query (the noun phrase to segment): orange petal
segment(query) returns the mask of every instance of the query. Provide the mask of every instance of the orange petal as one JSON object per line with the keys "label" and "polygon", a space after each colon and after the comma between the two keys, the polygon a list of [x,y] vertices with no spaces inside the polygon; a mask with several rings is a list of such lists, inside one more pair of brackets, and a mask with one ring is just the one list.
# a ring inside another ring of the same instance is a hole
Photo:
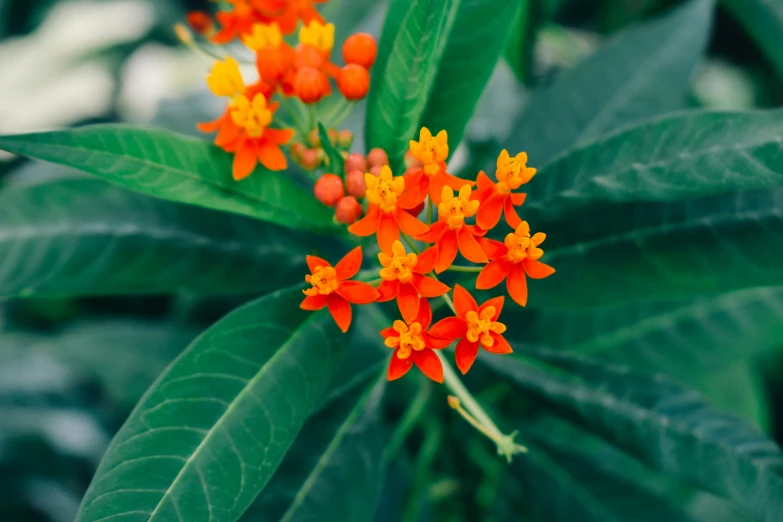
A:
{"label": "orange petal", "polygon": [[236,151],[233,162],[233,168],[232,170],[233,178],[238,181],[248,177],[256,167],[257,161],[256,152],[254,148],[245,146]]}
{"label": "orange petal", "polygon": [[473,235],[466,227],[462,227],[458,234],[458,242],[459,250],[465,258],[474,263],[486,263],[489,261],[485,253]]}
{"label": "orange petal", "polygon": [[314,296],[307,296],[300,304],[300,308],[304,310],[313,311],[319,310],[323,308],[327,305],[327,296],[319,294]]}
{"label": "orange petal", "polygon": [[445,181],[442,176],[434,175],[429,180],[429,195],[430,199],[436,207],[440,204],[443,187],[445,186]]}
{"label": "orange petal", "polygon": [[453,292],[453,300],[455,308],[455,312],[459,317],[464,318],[468,311],[473,311],[478,312],[478,304],[469,292],[465,288],[458,284],[455,284]]}
{"label": "orange petal", "polygon": [[421,297],[419,306],[419,310],[414,322],[418,322],[422,327],[425,331],[430,325],[432,320],[432,310],[429,302],[425,299]]}
{"label": "orange petal", "polygon": [[348,231],[352,234],[362,237],[370,236],[378,231],[382,212],[376,206],[371,206],[366,215],[361,219],[349,227]]}
{"label": "orange petal", "polygon": [[488,258],[492,260],[497,259],[507,254],[508,250],[504,243],[502,242],[486,238],[477,238],[477,240],[481,246]]}
{"label": "orange petal", "polygon": [[342,297],[334,293],[327,295],[327,306],[335,322],[344,333],[349,329],[352,317],[352,312],[350,304]]}
{"label": "orange petal", "polygon": [[432,272],[437,258],[437,248],[433,246],[426,249],[418,255],[417,263],[413,269],[416,273],[425,274]]}
{"label": "orange petal", "polygon": [[222,116],[210,122],[198,123],[196,126],[199,131],[206,133],[211,133],[217,131],[220,127],[223,120]]}
{"label": "orange petal", "polygon": [[453,340],[461,338],[465,336],[467,332],[467,324],[465,320],[459,317],[452,316],[443,319],[434,324],[429,330],[429,334],[437,338],[444,339]]}
{"label": "orange petal", "polygon": [[267,128],[264,132],[264,137],[268,138],[273,142],[280,145],[288,143],[292,138],[294,134],[293,129],[277,129]]}
{"label": "orange petal", "polygon": [[420,302],[418,294],[412,284],[408,283],[401,283],[398,288],[397,303],[402,316],[406,323],[412,324],[416,318],[419,312]]}
{"label": "orange petal", "polygon": [[402,176],[405,181],[405,190],[398,198],[397,203],[398,207],[405,209],[411,209],[424,201],[427,195],[427,191],[429,187],[429,178],[424,173],[422,169],[414,173]]}
{"label": "orange petal", "polygon": [[505,217],[507,222],[512,228],[516,229],[520,225],[522,221],[514,208],[513,203],[511,198],[507,198],[505,201]]}
{"label": "orange petal", "polygon": [[367,283],[356,281],[342,281],[339,286],[336,292],[347,301],[354,304],[368,304],[376,301],[380,293],[372,286]]}
{"label": "orange petal", "polygon": [[437,243],[438,249],[438,256],[435,265],[435,272],[440,274],[451,266],[456,258],[457,253],[459,249],[456,232],[452,229],[447,229],[441,236]]}
{"label": "orange petal", "polygon": [[442,365],[438,357],[433,350],[424,348],[426,349],[419,351],[413,351],[412,356],[413,361],[423,374],[435,382],[442,383],[444,378]]}
{"label": "orange petal", "polygon": [[551,275],[555,272],[554,268],[537,260],[535,261],[527,259],[523,261],[525,272],[533,279],[540,279],[545,278]]}
{"label": "orange petal", "polygon": [[430,277],[427,277],[420,274],[414,274],[413,285],[418,293],[423,297],[432,298],[441,296],[447,293],[450,289],[448,286]]}
{"label": "orange petal", "polygon": [[462,338],[458,343],[455,350],[455,357],[457,366],[464,376],[472,366],[478,354],[478,342],[471,342],[465,338]]}
{"label": "orange petal", "polygon": [[395,298],[397,294],[398,290],[399,280],[389,281],[384,280],[377,288],[378,293],[379,291],[379,296],[376,300],[376,302],[386,302],[391,300]]}
{"label": "orange petal", "polygon": [[444,221],[438,221],[431,225],[428,232],[424,234],[415,237],[415,239],[423,242],[430,243],[436,242],[447,228],[447,223]]}
{"label": "orange petal", "polygon": [[476,216],[476,224],[483,229],[488,230],[496,226],[499,221],[503,211],[504,203],[507,199],[504,195],[497,192],[490,195],[485,201],[481,203]]}
{"label": "orange petal", "polygon": [[479,314],[485,309],[489,307],[495,307],[495,313],[492,318],[492,321],[496,321],[501,313],[504,304],[505,298],[504,296],[499,296],[490,299],[484,302],[479,308]]}
{"label": "orange petal", "polygon": [[392,246],[395,241],[400,240],[399,227],[391,213],[382,213],[377,234],[377,241],[382,251],[387,253],[392,252]]}
{"label": "orange petal", "polygon": [[237,150],[238,145],[246,141],[242,136],[243,129],[235,124],[230,117],[225,118],[225,121],[220,127],[215,139],[215,144],[227,150]]}
{"label": "orange petal", "polygon": [[336,275],[338,280],[345,280],[351,278],[358,272],[362,262],[362,250],[361,246],[358,246],[353,249],[340,260],[335,267]]}
{"label": "orange petal", "polygon": [[399,333],[395,331],[393,327],[387,327],[389,328],[382,329],[380,332],[381,336],[385,339],[389,337],[399,336]]}
{"label": "orange petal", "polygon": [[525,306],[528,298],[528,293],[525,272],[523,266],[520,264],[516,264],[509,273],[506,281],[509,294],[513,300],[521,306]]}
{"label": "orange petal", "polygon": [[321,266],[325,267],[327,266],[331,266],[327,261],[321,258],[316,256],[308,255],[306,258],[306,262],[311,273],[313,273],[317,267]]}
{"label": "orange petal", "polygon": [[513,352],[512,348],[506,339],[500,334],[492,332],[490,334],[494,340],[493,346],[489,347],[482,345],[485,351],[492,353],[499,354],[508,354]]}
{"label": "orange petal", "polygon": [[477,176],[476,182],[477,184],[477,190],[473,194],[489,191],[494,191],[495,185],[487,175],[484,171],[480,171]]}
{"label": "orange petal", "polygon": [[285,170],[287,167],[287,161],[285,156],[279,146],[271,142],[265,144],[258,149],[258,159],[263,166],[272,171],[276,171]]}
{"label": "orange petal", "polygon": [[509,195],[513,206],[521,206],[524,202],[526,199],[526,193],[513,193]]}
{"label": "orange petal", "polygon": [[483,267],[476,280],[476,289],[481,290],[491,289],[501,283],[506,277],[509,266],[505,259],[496,259]]}
{"label": "orange petal", "polygon": [[472,186],[475,184],[473,181],[460,178],[452,175],[444,171],[442,171],[434,177],[441,177],[444,184],[456,191],[459,191],[463,186],[467,185]]}
{"label": "orange petal", "polygon": [[441,349],[446,347],[450,345],[453,341],[453,339],[441,339],[433,336],[428,332],[423,332],[421,337],[425,340],[425,344],[428,348],[437,349]]}
{"label": "orange petal", "polygon": [[397,351],[396,349],[391,358],[387,374],[387,380],[392,381],[401,378],[410,370],[413,364],[413,358],[409,357],[406,359],[399,359],[397,356]]}
{"label": "orange petal", "polygon": [[394,218],[402,231],[411,236],[417,236],[428,233],[429,227],[421,221],[404,210],[398,208],[393,212]]}

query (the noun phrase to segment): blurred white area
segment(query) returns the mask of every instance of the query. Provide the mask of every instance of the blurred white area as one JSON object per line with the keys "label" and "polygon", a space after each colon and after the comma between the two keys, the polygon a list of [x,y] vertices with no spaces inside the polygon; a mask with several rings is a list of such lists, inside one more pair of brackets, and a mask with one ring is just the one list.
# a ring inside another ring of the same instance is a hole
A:
{"label": "blurred white area", "polygon": [[755,107],[760,101],[760,94],[758,85],[746,70],[724,61],[716,60],[707,60],[698,70],[693,83],[693,92],[700,104],[721,109],[745,109]]}

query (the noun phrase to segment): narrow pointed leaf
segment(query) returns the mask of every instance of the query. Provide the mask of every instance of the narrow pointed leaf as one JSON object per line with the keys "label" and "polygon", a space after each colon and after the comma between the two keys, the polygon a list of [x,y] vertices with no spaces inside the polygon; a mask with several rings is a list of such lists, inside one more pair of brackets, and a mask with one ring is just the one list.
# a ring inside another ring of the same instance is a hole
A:
{"label": "narrow pointed leaf", "polygon": [[777,70],[779,75],[783,75],[783,4],[777,0],[723,0],[723,4],[746,30],[750,36],[757,44]]}

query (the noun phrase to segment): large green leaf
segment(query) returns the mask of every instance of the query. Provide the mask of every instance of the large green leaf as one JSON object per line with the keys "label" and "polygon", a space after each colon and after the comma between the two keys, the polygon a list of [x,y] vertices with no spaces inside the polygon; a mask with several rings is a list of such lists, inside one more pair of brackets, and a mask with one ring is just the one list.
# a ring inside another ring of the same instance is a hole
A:
{"label": "large green leaf", "polygon": [[315,313],[300,311],[301,289],[296,287],[261,298],[235,310],[198,337],[150,389],[111,444],[82,503],[78,520],[83,522],[113,519],[157,521],[237,520],[270,479],[337,368],[347,343],[325,310]]}
{"label": "large green leaf", "polygon": [[245,215],[284,226],[322,232],[334,229],[330,211],[288,178],[286,172],[272,172],[260,168],[248,178],[240,182],[232,180],[231,169],[232,156],[207,142],[160,130],[134,128],[120,125],[100,125],[62,131],[0,137],[0,149],[34,158],[80,169],[128,189],[159,198]]}
{"label": "large green leaf", "polygon": [[778,0],[723,0],[723,3],[733,15],[743,26],[776,68],[779,74],[783,76],[783,4]]}
{"label": "large green leaf", "polygon": [[783,454],[773,442],[739,420],[716,411],[704,402],[696,392],[683,388],[661,376],[651,377],[635,373],[627,367],[610,365],[559,352],[538,352],[551,368],[546,369],[510,358],[489,357],[482,360],[493,370],[509,378],[517,387],[582,425],[656,470],[732,500],[748,509],[757,519],[769,522],[780,520],[783,515]]}
{"label": "large green leaf", "polygon": [[98,295],[134,293],[189,292],[201,294],[225,294],[269,291],[300,281],[306,271],[305,255],[314,249],[312,238],[305,234],[247,218],[154,199],[133,193],[94,179],[76,178],[8,188],[0,193],[0,244],[4,253],[0,265],[0,296]]}
{"label": "large green leaf", "polygon": [[462,0],[443,55],[432,92],[421,122],[435,134],[442,129],[447,130],[450,144],[455,149],[462,139],[465,128],[505,46],[517,13],[526,2],[521,0]]}
{"label": "large green leaf", "polygon": [[[367,111],[366,134],[368,148],[381,147],[388,153],[393,170],[399,169],[410,140],[417,135],[425,109],[435,84],[436,77],[461,0],[414,0],[410,2],[392,2],[388,16],[391,21],[398,20],[400,15],[396,10],[407,10],[389,50],[383,48],[391,38],[382,38],[380,56],[388,55],[388,63],[381,65],[384,74],[376,79],[376,90]],[[384,36],[393,29],[390,21],[384,27]]]}
{"label": "large green leaf", "polygon": [[683,107],[691,74],[702,57],[709,36],[712,0],[694,0],[665,17],[625,31],[608,42],[594,54],[572,69],[564,73],[549,87],[536,92],[529,100],[528,108],[516,124],[506,145],[510,152],[527,151],[533,166],[541,167],[561,152],[575,145],[584,143],[626,124]]}

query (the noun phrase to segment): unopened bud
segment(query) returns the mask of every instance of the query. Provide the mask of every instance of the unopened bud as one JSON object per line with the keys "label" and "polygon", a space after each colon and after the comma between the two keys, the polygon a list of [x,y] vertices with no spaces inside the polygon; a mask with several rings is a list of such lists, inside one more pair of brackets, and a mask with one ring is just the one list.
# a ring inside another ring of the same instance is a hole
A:
{"label": "unopened bud", "polygon": [[365,172],[361,170],[350,170],[346,177],[346,187],[349,194],[359,199],[365,197],[366,191]]}
{"label": "unopened bud", "polygon": [[368,70],[356,64],[348,64],[341,69],[337,79],[337,85],[339,90],[348,101],[356,101],[365,97],[368,93],[370,85],[370,76]]}
{"label": "unopened bud", "polygon": [[306,149],[305,145],[300,142],[295,142],[290,147],[290,154],[293,159],[298,162],[301,160],[302,155]]}
{"label": "unopened bud", "polygon": [[377,177],[380,177],[381,172],[383,168],[383,165],[374,165],[376,166],[372,166],[369,170],[369,173]]}
{"label": "unopened bud", "polygon": [[319,149],[306,149],[301,153],[300,160],[300,164],[305,170],[310,171],[317,169],[321,163],[321,159],[319,156]]}
{"label": "unopened bud", "polygon": [[320,142],[320,137],[318,131],[314,129],[307,135],[307,142],[309,146],[315,148],[320,147],[321,143]]}
{"label": "unopened bud", "polygon": [[337,141],[339,147],[346,150],[350,148],[353,142],[354,136],[350,130],[345,129],[339,131]]}
{"label": "unopened bud", "polygon": [[340,199],[344,197],[345,193],[342,179],[338,176],[334,174],[325,174],[319,178],[314,187],[314,193],[316,198],[326,206],[333,207],[337,204]]}
{"label": "unopened bud", "polygon": [[374,148],[369,151],[367,158],[367,162],[371,167],[389,165],[389,159],[387,153],[381,148]]}
{"label": "unopened bud", "polygon": [[189,46],[193,44],[193,36],[190,30],[184,25],[180,23],[174,24],[174,30],[177,37],[184,45]]}
{"label": "unopened bud", "polygon": [[361,217],[363,209],[354,196],[345,196],[337,204],[335,214],[335,219],[339,222],[347,225],[351,225]]}
{"label": "unopened bud", "polygon": [[459,409],[461,406],[460,400],[455,396],[451,395],[449,395],[447,399],[448,401],[449,406],[454,409]]}
{"label": "unopened bud", "polygon": [[349,172],[353,170],[358,170],[363,172],[367,172],[367,167],[368,167],[366,159],[364,156],[358,153],[349,153],[346,159],[344,167],[346,172]]}

